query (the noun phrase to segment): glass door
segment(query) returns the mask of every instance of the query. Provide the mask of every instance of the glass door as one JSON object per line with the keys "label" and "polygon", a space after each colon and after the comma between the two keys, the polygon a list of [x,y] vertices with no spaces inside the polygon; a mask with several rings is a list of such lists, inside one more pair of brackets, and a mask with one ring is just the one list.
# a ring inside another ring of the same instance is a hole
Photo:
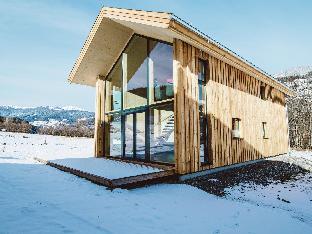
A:
{"label": "glass door", "polygon": [[134,130],[135,126],[133,114],[132,113],[130,114],[125,115],[124,120],[124,135],[125,133],[124,142],[124,157],[129,158],[133,158],[134,156]]}
{"label": "glass door", "polygon": [[124,157],[129,158],[134,158],[143,159],[144,161],[146,154],[145,150],[146,146],[145,144],[146,142],[145,140],[146,136],[145,134],[146,130],[146,126],[145,119],[146,113],[145,111],[143,112],[134,112],[126,114],[123,119],[124,125]]}

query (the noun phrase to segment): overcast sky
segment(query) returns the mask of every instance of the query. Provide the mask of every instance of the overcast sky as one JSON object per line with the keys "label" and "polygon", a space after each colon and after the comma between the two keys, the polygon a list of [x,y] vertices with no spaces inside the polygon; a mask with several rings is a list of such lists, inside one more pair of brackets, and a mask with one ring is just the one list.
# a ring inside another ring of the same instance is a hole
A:
{"label": "overcast sky", "polygon": [[305,65],[312,65],[312,1],[305,0],[290,1],[274,0],[248,1],[236,0],[220,1],[198,0],[194,1],[186,0],[123,0],[118,1],[80,0],[64,1],[58,0],[26,0],[14,1],[0,0],[0,105],[33,106],[47,105],[54,106],[75,106],[94,111],[94,89],[89,87],[77,85],[68,85],[67,78],[69,73],[95,19],[102,6],[112,6],[148,10],[153,10],[173,12],[215,39],[241,55],[269,73],[274,74],[289,68]]}

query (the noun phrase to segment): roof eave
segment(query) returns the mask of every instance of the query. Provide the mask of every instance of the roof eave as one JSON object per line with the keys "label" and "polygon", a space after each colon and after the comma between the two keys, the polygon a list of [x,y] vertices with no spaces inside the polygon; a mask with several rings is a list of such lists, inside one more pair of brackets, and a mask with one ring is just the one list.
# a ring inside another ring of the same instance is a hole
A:
{"label": "roof eave", "polygon": [[107,18],[119,23],[132,24],[155,28],[162,28],[172,32],[172,38],[176,36],[186,40],[193,45],[214,56],[244,71],[258,79],[274,87],[289,96],[293,96],[296,94],[287,87],[248,61],[239,56],[227,48],[182,20],[171,13],[161,12],[152,12],[127,9],[103,7],[100,11],[81,50],[79,55],[69,75],[68,81],[71,83],[83,84],[93,86],[95,85],[83,80],[76,80],[75,78],[78,70],[104,18]]}
{"label": "roof eave", "polygon": [[180,21],[174,16],[170,22],[169,29],[176,33],[181,35],[182,37],[186,37],[193,42],[193,45],[195,45],[204,51],[244,71],[256,78],[276,88],[285,94],[289,96],[294,96],[296,93],[283,84],[277,81],[271,76],[261,70],[239,56],[238,56],[231,51],[221,45],[221,44],[214,41],[209,37],[202,34],[202,33]]}

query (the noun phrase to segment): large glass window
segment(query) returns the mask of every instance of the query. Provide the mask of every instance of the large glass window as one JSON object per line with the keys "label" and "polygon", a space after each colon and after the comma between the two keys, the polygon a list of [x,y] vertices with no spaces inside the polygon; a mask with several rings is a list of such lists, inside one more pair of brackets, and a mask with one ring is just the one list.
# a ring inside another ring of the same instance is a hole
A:
{"label": "large glass window", "polygon": [[105,128],[105,152],[107,156],[116,157],[120,157],[122,154],[121,125],[121,118],[120,114],[109,114],[106,116],[107,120]]}
{"label": "large glass window", "polygon": [[147,39],[139,36],[134,36],[126,49],[124,53],[124,64],[126,71],[124,74],[126,74],[125,80],[124,93],[125,103],[124,108],[128,108],[147,105],[147,91],[148,83],[147,66],[148,62],[147,53],[148,55],[147,48]]}
{"label": "large glass window", "polygon": [[173,68],[172,70],[173,62],[173,55],[172,46],[170,45],[153,40],[149,40],[150,58],[151,67],[152,71],[150,72],[153,85],[153,90],[152,88],[153,95],[151,95],[155,102],[173,98]]}
{"label": "large glass window", "polygon": [[127,113],[124,117],[124,129],[125,127],[124,134],[124,153],[125,157],[130,158],[146,159],[145,158],[146,151],[145,148],[145,137],[146,137],[145,133],[146,129],[145,124],[146,124],[145,119],[145,112],[133,112],[131,113]]}
{"label": "large glass window", "polygon": [[106,155],[162,162],[174,162],[174,129],[173,106],[172,97],[173,99],[173,84],[172,80],[173,72],[173,53],[171,44],[165,43],[148,38],[135,35],[132,38],[108,76],[106,86],[108,91],[106,97],[110,106],[105,108],[106,121],[105,134],[105,147]]}
{"label": "large glass window", "polygon": [[106,79],[106,84],[108,88],[107,91],[108,91],[107,98],[109,98],[109,107],[106,108],[110,111],[119,110],[121,109],[122,88],[122,68],[121,59],[119,59],[115,65],[114,68],[108,77],[107,81]]}
{"label": "large glass window", "polygon": [[125,149],[125,157],[132,158],[134,155],[134,138],[135,140],[134,131],[135,125],[134,121],[133,114],[129,114],[125,116],[125,141],[124,145]]}
{"label": "large glass window", "polygon": [[145,120],[146,114],[145,112],[135,113],[135,125],[136,123],[135,133],[136,143],[135,148],[136,158],[141,159],[145,159],[146,151],[146,137],[145,132],[146,134],[146,128],[145,123],[146,125],[146,118]]}
{"label": "large glass window", "polygon": [[150,111],[150,156],[152,161],[174,162],[174,118],[173,105],[172,103],[168,105],[163,105],[152,107]]}

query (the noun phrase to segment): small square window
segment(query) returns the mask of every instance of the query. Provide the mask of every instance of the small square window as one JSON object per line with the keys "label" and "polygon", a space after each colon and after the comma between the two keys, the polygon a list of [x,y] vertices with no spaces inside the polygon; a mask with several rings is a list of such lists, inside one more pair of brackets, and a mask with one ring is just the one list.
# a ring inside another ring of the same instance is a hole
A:
{"label": "small square window", "polygon": [[241,119],[237,118],[233,118],[232,121],[232,134],[234,139],[238,139],[242,138],[241,133]]}
{"label": "small square window", "polygon": [[263,139],[268,139],[267,132],[267,122],[262,122],[262,131]]}

